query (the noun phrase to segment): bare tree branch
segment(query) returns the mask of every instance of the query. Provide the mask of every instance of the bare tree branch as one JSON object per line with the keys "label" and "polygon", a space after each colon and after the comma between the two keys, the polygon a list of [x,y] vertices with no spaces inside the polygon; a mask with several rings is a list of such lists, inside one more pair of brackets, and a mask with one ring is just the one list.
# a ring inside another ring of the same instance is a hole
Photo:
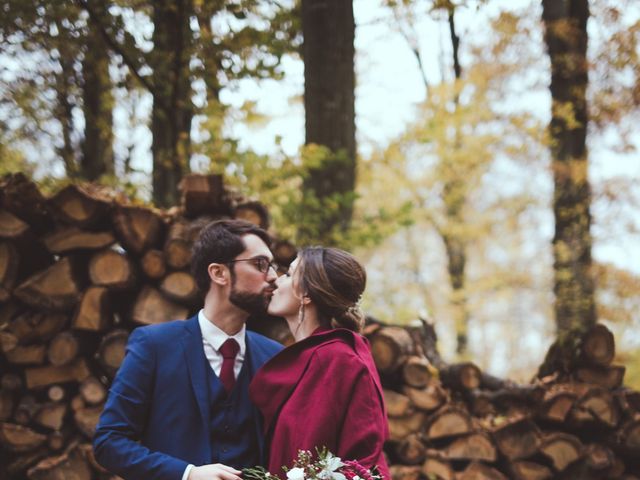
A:
{"label": "bare tree branch", "polygon": [[461,76],[461,67],[459,61],[459,38],[455,30],[455,23],[454,19],[455,7],[451,5],[448,10],[448,19],[451,39],[452,43],[455,78],[460,80]]}
{"label": "bare tree branch", "polygon": [[429,85],[423,63],[415,28],[411,22],[409,22],[409,27],[412,31],[413,35],[410,35],[403,27],[403,20],[400,16],[397,8],[393,8],[393,14],[398,26],[399,32],[407,42],[418,63],[419,70],[425,87],[427,98],[429,95]]}
{"label": "bare tree branch", "polygon": [[118,43],[109,33],[105,27],[96,11],[92,8],[87,0],[76,0],[79,6],[85,10],[86,10],[91,20],[98,28],[105,41],[114,52],[121,56],[124,62],[129,68],[144,87],[156,98],[154,85],[152,83],[149,78],[140,75],[134,61],[131,59]]}

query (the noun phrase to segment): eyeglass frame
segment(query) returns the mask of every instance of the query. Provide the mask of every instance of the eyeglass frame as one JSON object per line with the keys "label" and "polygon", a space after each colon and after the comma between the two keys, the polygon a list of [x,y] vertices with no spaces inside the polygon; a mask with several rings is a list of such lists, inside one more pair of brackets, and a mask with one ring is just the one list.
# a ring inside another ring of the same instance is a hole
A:
{"label": "eyeglass frame", "polygon": [[[238,262],[251,262],[256,268],[259,272],[265,275],[269,273],[269,269],[273,268],[274,272],[278,273],[279,266],[274,260],[270,260],[265,256],[259,256],[243,259],[235,259],[224,263],[226,264],[230,264]],[[265,265],[266,261],[266,269],[260,267],[260,265]]]}

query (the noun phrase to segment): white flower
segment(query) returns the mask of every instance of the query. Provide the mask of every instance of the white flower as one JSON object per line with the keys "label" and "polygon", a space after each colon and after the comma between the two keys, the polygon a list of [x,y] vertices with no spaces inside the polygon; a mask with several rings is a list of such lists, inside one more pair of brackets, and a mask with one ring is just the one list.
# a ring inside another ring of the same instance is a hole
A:
{"label": "white flower", "polygon": [[342,473],[326,470],[328,469],[324,469],[319,472],[318,471],[317,477],[322,480],[346,480],[346,478]]}
{"label": "white flower", "polygon": [[326,457],[320,464],[323,464],[324,470],[328,470],[330,472],[334,472],[340,468],[344,465],[340,457],[335,456],[329,452]]}
{"label": "white flower", "polygon": [[286,474],[288,480],[304,480],[304,469],[302,468],[297,467],[289,470]]}

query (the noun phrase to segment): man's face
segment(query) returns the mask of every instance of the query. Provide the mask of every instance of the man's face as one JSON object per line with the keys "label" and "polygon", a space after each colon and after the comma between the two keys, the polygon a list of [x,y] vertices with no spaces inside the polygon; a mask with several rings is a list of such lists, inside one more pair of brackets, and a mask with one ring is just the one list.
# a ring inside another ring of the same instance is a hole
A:
{"label": "man's face", "polygon": [[229,299],[231,303],[250,314],[265,314],[273,293],[276,288],[275,282],[277,275],[274,269],[270,268],[265,272],[260,271],[260,259],[272,261],[273,255],[262,239],[255,235],[249,234],[242,237],[246,247],[244,251],[236,257],[231,265],[231,288]]}

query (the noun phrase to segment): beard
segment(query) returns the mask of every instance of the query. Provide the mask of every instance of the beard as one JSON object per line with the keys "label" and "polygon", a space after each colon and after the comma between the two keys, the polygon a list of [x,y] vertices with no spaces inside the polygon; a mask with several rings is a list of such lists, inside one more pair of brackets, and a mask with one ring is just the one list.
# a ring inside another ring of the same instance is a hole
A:
{"label": "beard", "polygon": [[262,293],[257,293],[243,292],[236,289],[232,288],[229,299],[232,304],[252,315],[261,315],[266,314],[269,303],[269,298]]}
{"label": "beard", "polygon": [[270,297],[263,292],[257,293],[253,293],[239,290],[236,288],[235,275],[232,275],[232,281],[231,290],[229,296],[229,300],[232,304],[250,314],[251,315],[265,315],[270,302]]}

